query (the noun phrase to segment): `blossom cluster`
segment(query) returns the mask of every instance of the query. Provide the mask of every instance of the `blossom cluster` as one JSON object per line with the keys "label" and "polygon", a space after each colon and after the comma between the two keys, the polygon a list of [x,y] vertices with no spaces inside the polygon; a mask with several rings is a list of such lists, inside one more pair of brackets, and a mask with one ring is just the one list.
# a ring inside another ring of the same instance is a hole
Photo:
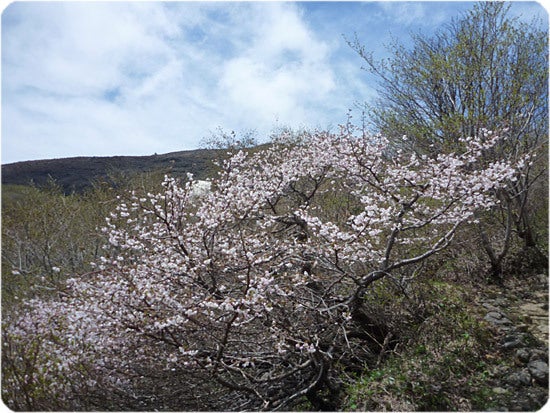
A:
{"label": "blossom cluster", "polygon": [[495,190],[516,178],[517,166],[504,161],[481,164],[480,155],[498,141],[496,134],[466,140],[470,150],[463,153],[438,155],[435,159],[392,149],[384,138],[353,134],[349,128],[337,134],[319,132],[298,143],[281,140],[257,153],[238,152],[222,164],[218,177],[201,184],[189,175],[184,182],[166,175],[161,193],[143,196],[133,192],[119,202],[103,229],[110,243],[93,273],[71,278],[58,300],[29,302],[27,314],[7,325],[6,335],[11,343],[25,343],[40,336],[40,347],[35,355],[39,369],[26,380],[51,384],[49,391],[67,402],[66,408],[73,408],[75,383],[95,383],[102,376],[102,386],[129,393],[137,372],[175,371],[210,378],[227,392],[245,395],[223,409],[282,409],[324,379],[327,367],[351,345],[347,335],[368,284],[402,267],[419,262],[448,246],[460,224],[473,219],[475,212],[495,205]]}

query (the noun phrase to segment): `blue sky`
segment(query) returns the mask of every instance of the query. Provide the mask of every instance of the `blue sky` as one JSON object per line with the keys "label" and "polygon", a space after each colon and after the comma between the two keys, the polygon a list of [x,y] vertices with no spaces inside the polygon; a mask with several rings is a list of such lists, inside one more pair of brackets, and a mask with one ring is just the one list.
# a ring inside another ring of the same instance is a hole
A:
{"label": "blue sky", "polygon": [[[345,121],[347,112],[358,102],[371,101],[376,95],[376,86],[361,68],[362,60],[344,41],[356,33],[367,49],[382,58],[392,37],[406,44],[411,32],[428,34],[473,6],[472,2],[387,2],[18,2],[8,5],[2,15],[2,164],[25,160],[80,156],[145,155],[198,148],[203,138],[210,136],[218,127],[239,132],[254,129],[261,140],[278,127],[332,128]],[[534,15],[547,19],[545,9],[536,2],[514,2],[511,12],[529,21]]]}

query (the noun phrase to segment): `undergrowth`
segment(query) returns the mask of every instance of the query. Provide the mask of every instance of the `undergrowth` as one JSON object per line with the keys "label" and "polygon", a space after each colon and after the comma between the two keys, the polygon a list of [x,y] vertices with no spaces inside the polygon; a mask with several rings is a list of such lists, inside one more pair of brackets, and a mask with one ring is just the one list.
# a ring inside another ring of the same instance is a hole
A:
{"label": "undergrowth", "polygon": [[[415,288],[415,297],[409,297],[400,304],[409,317],[402,317],[403,323],[399,326],[400,344],[376,365],[366,366],[362,374],[349,373],[346,378],[348,383],[347,394],[342,410],[373,411],[414,411],[489,410],[497,404],[493,396],[491,382],[492,366],[501,362],[494,336],[473,300],[475,293],[470,286],[451,282],[430,280]],[[415,303],[420,313],[411,318]]]}

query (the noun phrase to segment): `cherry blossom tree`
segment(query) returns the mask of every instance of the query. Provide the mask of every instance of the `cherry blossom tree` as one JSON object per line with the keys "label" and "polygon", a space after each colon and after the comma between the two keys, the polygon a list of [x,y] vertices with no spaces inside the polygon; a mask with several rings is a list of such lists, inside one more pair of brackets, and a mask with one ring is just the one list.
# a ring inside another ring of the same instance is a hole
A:
{"label": "cherry blossom tree", "polygon": [[461,223],[474,221],[476,211],[492,208],[496,202],[495,191],[516,178],[516,165],[501,161],[480,164],[481,156],[502,138],[490,132],[464,140],[468,151],[431,158],[398,151],[382,137],[368,136],[349,125],[336,134],[318,132],[290,145],[283,135],[264,150],[251,154],[240,151],[222,163],[220,175],[211,181],[211,190],[197,193],[194,177],[182,181],[166,176],[162,193],[140,196],[134,193],[122,200],[107,219],[104,231],[111,244],[93,272],[71,278],[55,300],[29,302],[23,316],[7,320],[4,330],[4,356],[9,358],[9,372],[4,375],[4,398],[10,407],[29,410],[51,407],[51,399],[64,409],[127,408],[253,410],[288,410],[306,398],[316,408],[334,410],[341,384],[337,369],[370,357],[364,299],[373,283],[384,277],[402,278],[404,269],[418,264],[450,245]]}

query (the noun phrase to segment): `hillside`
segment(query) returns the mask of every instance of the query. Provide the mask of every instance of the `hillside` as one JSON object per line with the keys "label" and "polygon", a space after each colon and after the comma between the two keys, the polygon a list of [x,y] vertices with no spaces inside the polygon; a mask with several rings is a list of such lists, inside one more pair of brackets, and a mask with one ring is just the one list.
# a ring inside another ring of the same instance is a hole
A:
{"label": "hillside", "polygon": [[212,170],[212,161],[218,154],[218,150],[203,149],[175,152],[160,155],[142,156],[85,157],[78,157],[18,162],[2,165],[2,185],[27,185],[32,182],[40,186],[45,184],[51,176],[67,192],[80,192],[91,185],[94,180],[107,178],[110,174],[125,173],[133,173],[157,171],[169,171],[175,174],[193,173],[197,178],[205,178]]}

